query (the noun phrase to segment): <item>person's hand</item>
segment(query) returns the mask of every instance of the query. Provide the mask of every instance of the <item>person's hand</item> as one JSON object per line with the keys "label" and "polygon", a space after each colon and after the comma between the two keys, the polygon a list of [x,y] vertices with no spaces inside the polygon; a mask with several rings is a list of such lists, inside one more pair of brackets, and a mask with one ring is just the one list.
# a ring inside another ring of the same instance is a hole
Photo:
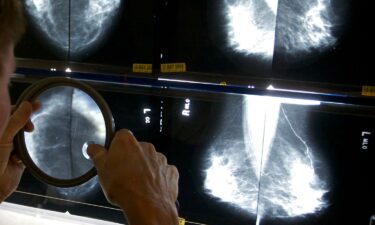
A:
{"label": "person's hand", "polygon": [[132,225],[156,224],[169,225],[173,225],[178,224],[178,215],[175,203],[177,199],[178,191],[178,180],[179,176],[177,168],[167,164],[167,158],[162,154],[157,152],[152,144],[144,142],[138,142],[131,132],[125,129],[117,132],[110,146],[109,151],[98,145],[90,145],[87,150],[97,170],[100,182],[107,199],[112,203],[119,206],[123,209],[128,221]]}
{"label": "person's hand", "polygon": [[12,194],[17,188],[21,178],[23,172],[25,167],[21,161],[16,154],[12,154],[13,148],[13,140],[16,134],[22,129],[30,133],[34,128],[30,120],[30,116],[32,113],[40,108],[40,103],[35,103],[23,102],[18,109],[17,108],[10,118],[2,136],[0,138],[0,203]]}

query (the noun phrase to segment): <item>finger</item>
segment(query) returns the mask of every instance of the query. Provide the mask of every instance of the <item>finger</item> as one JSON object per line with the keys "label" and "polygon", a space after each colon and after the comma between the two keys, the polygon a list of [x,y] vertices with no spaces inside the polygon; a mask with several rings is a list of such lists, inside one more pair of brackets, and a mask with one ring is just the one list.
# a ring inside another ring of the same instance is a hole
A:
{"label": "finger", "polygon": [[153,144],[146,142],[139,142],[139,144],[141,147],[143,151],[147,156],[151,157],[156,160],[158,159],[157,153],[155,148]]}
{"label": "finger", "polygon": [[[117,131],[111,143],[111,145],[109,149],[110,153],[112,151],[120,151],[124,152],[121,154],[133,154],[139,152],[140,148],[139,144],[137,140],[134,136],[132,132],[126,129],[122,129],[118,131]],[[129,153],[129,150],[133,150],[131,151]]]}
{"label": "finger", "polygon": [[2,191],[0,191],[0,203],[10,196],[17,188],[20,182],[22,175],[24,171],[24,167],[18,164],[10,163],[8,167],[9,167],[9,175],[8,173],[6,178],[7,180],[8,178],[6,187],[3,187]]}
{"label": "finger", "polygon": [[8,165],[9,160],[10,156],[11,153],[13,149],[13,145],[11,141],[10,143],[4,144],[6,143],[0,143],[0,175],[3,174]]}
{"label": "finger", "polygon": [[176,201],[178,196],[178,190],[179,192],[178,185],[179,175],[178,171],[176,167],[172,165],[169,165],[168,164],[166,173],[167,181],[170,185],[170,189],[173,202],[174,201]]}
{"label": "finger", "polygon": [[25,166],[22,161],[18,156],[17,154],[12,154],[11,158],[12,162],[23,170],[25,169]]}
{"label": "finger", "polygon": [[[30,119],[25,126],[24,129],[24,131],[28,132],[32,132],[35,128],[34,125],[31,121]],[[36,101],[32,103],[33,112],[35,112],[39,110],[40,110],[41,106],[42,106],[40,102],[38,101]]]}
{"label": "finger", "polygon": [[28,122],[33,109],[32,104],[28,102],[22,102],[20,106],[13,114],[10,118],[7,126],[4,132],[3,137],[1,140],[2,143],[8,143],[12,142],[15,136],[26,124]]}
{"label": "finger", "polygon": [[34,126],[32,122],[29,120],[25,126],[23,130],[27,132],[32,132],[34,130]]}
{"label": "finger", "polygon": [[163,166],[167,165],[167,160],[166,156],[161,153],[157,152],[156,155],[157,153],[157,157],[159,164],[159,165]]}
{"label": "finger", "polygon": [[179,173],[177,168],[173,165],[168,165],[167,168],[167,175],[168,177],[173,179],[173,181],[178,181],[179,177]]}
{"label": "finger", "polygon": [[118,131],[117,131],[113,139],[112,143],[115,142],[119,141],[126,145],[126,146],[131,145],[137,145],[138,143],[137,139],[136,139],[131,131],[126,129],[122,129]]}
{"label": "finger", "polygon": [[[38,111],[41,107],[42,105],[40,101],[36,101],[32,103],[33,112],[34,112]],[[16,110],[16,105],[12,105],[11,108],[11,113],[13,114]]]}
{"label": "finger", "polygon": [[104,147],[96,144],[90,144],[87,149],[87,153],[91,159],[98,172],[98,173],[103,170],[106,161],[107,151]]}

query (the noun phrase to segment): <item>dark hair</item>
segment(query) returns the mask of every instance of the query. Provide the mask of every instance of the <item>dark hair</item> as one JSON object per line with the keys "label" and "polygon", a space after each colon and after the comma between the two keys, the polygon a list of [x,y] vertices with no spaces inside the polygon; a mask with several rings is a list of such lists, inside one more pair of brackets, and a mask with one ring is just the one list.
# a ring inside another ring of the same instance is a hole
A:
{"label": "dark hair", "polygon": [[15,44],[19,41],[23,34],[25,30],[25,22],[22,8],[20,0],[0,0],[0,48],[4,47],[3,46],[11,43]]}

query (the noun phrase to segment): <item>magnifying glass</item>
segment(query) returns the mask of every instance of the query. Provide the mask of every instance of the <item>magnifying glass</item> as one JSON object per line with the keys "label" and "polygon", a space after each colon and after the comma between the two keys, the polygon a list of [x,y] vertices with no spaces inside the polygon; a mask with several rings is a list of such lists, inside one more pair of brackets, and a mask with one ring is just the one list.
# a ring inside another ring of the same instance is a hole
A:
{"label": "magnifying glass", "polygon": [[89,180],[96,175],[96,171],[92,162],[86,152],[88,145],[93,143],[102,145],[108,148],[114,134],[115,128],[112,114],[107,104],[100,94],[88,85],[73,79],[67,78],[47,78],[32,85],[23,92],[17,102],[17,107],[24,101],[39,101],[42,105],[41,109],[31,115],[31,120],[34,125],[34,131],[30,133],[25,132],[21,132],[16,136],[15,143],[16,148],[21,159],[30,172],[37,178],[43,182],[54,186],[63,187],[70,187],[79,185]]}

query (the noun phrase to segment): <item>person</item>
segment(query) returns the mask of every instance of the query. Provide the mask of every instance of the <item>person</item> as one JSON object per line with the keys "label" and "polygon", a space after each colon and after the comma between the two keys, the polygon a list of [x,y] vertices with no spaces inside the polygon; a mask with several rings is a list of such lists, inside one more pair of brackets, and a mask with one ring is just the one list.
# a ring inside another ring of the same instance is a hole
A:
{"label": "person", "polygon": [[[144,142],[139,142],[129,130],[123,129],[116,133],[108,150],[98,145],[90,145],[87,150],[97,170],[100,184],[108,201],[122,208],[125,216],[131,225],[174,225],[178,224],[178,214],[175,203],[177,199],[179,174],[175,166],[168,165],[166,157],[162,154],[156,151],[152,144]],[[16,134],[22,130],[32,133],[33,125],[30,120],[30,115],[41,107],[40,103],[23,102],[11,115],[11,107],[8,86],[11,74],[15,68],[14,47],[24,31],[24,20],[20,0],[0,0],[0,203],[8,197],[16,190],[25,167],[14,152],[12,142]]]}

